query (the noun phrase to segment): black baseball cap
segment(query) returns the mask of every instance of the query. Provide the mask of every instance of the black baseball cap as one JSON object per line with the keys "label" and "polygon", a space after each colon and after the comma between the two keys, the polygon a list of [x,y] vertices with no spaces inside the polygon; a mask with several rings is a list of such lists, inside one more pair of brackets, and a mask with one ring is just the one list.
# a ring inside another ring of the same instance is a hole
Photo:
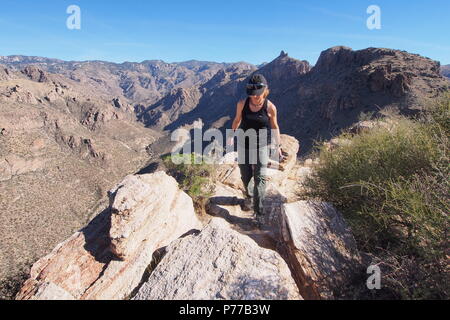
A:
{"label": "black baseball cap", "polygon": [[261,74],[254,74],[249,80],[249,81],[246,87],[247,91],[247,94],[250,96],[255,95],[259,95],[263,94],[268,85],[266,78]]}

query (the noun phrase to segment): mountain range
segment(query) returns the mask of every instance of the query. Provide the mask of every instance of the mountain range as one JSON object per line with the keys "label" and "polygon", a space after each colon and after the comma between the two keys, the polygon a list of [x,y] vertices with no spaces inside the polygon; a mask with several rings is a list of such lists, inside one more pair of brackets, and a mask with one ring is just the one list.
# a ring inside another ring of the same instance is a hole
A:
{"label": "mountain range", "polygon": [[[364,50],[354,51],[346,47],[334,47],[323,52],[314,67],[307,62],[290,57],[284,52],[274,60],[258,69],[268,80],[271,93],[269,98],[278,108],[280,128],[282,132],[298,138],[301,142],[300,155],[308,154],[315,140],[327,140],[342,129],[350,126],[357,121],[360,113],[379,112],[386,108],[397,108],[400,112],[408,114],[417,112],[423,104],[424,100],[434,97],[448,88],[449,82],[439,74],[440,70],[439,63],[420,56],[397,50],[370,48]],[[205,84],[186,89],[182,88],[172,92],[156,103],[138,112],[138,117],[146,126],[169,130],[173,130],[201,118],[206,128],[230,128],[235,113],[236,101],[245,98],[245,85],[248,77],[257,70],[232,67],[220,71]]]}
{"label": "mountain range", "polygon": [[109,97],[115,96],[125,98],[134,104],[151,104],[159,100],[169,93],[173,88],[188,88],[203,83],[211,78],[220,70],[228,67],[239,66],[250,68],[257,68],[244,62],[238,63],[220,63],[191,60],[179,63],[167,63],[161,60],[150,60],[139,63],[127,62],[119,64],[101,61],[71,62],[40,57],[12,56],[0,57],[0,63],[17,70],[21,70],[27,66],[32,65],[46,72],[62,75],[83,85],[88,90],[96,95],[105,95]]}
{"label": "mountain range", "polygon": [[16,56],[0,56],[0,216],[2,220],[2,238],[0,242],[0,279],[8,278],[40,257],[108,206],[107,191],[127,175],[138,171],[171,149],[169,133],[180,127],[190,127],[201,119],[205,129],[216,128],[223,130],[230,128],[238,100],[245,98],[245,86],[249,77],[256,72],[262,73],[268,80],[271,93],[269,98],[277,107],[281,132],[297,138],[300,142],[299,156],[308,155],[316,140],[326,140],[358,121],[361,113],[381,112],[387,108],[395,108],[405,114],[414,114],[421,109],[426,101],[449,89],[449,66],[442,66],[433,60],[403,51],[380,48],[371,48],[355,51],[347,47],[338,46],[323,51],[314,67],[306,61],[293,58],[283,51],[274,61],[257,66],[245,62],[231,63],[218,63],[193,60],[179,63],[168,63],[158,60],[119,64],[101,61],[72,62],[38,57]]}
{"label": "mountain range", "polygon": [[446,77],[449,78],[450,78],[450,65],[445,65],[441,67],[441,74]]}

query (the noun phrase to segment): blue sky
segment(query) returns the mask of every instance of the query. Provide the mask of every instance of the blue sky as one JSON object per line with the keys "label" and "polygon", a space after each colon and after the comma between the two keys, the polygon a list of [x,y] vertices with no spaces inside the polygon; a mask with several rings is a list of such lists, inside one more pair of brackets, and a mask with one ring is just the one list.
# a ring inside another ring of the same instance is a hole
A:
{"label": "blue sky", "polygon": [[[446,0],[319,0],[311,1],[301,0],[253,1],[237,0],[215,1],[192,0],[176,1],[131,0],[123,1],[89,0],[0,0],[0,55],[11,55],[16,54],[42,56],[70,60],[104,60],[116,62],[160,59],[170,63],[193,59],[220,62],[231,62],[244,61],[256,64],[273,60],[283,49],[293,57],[315,63],[321,51],[336,45],[344,45],[357,49],[372,47],[384,47],[404,50],[426,56],[450,65],[450,18],[450,1]],[[81,30],[70,30],[65,26],[68,15],[65,11],[69,5],[78,5],[81,9]],[[367,7],[374,4],[381,8],[381,30],[370,30],[366,27]]]}

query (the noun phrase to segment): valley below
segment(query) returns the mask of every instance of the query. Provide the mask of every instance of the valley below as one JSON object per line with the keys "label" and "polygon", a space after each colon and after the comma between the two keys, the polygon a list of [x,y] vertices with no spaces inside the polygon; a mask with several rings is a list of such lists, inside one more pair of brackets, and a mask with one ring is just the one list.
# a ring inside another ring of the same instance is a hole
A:
{"label": "valley below", "polygon": [[[284,51],[271,62],[258,66],[244,62],[220,63],[193,60],[171,64],[160,60],[118,64],[101,61],[72,62],[40,57],[14,56],[0,57],[0,299],[26,299],[53,298],[88,299],[216,299],[330,299],[339,298],[339,289],[356,269],[360,270],[367,256],[357,252],[355,241],[338,210],[322,203],[302,202],[299,193],[317,155],[316,144],[340,144],[334,140],[344,129],[364,127],[364,121],[387,112],[409,117],[417,115],[450,88],[449,68],[431,59],[403,51],[381,48],[369,48],[357,51],[341,46],[324,50],[315,65],[291,57]],[[171,152],[175,144],[169,136],[177,129],[218,129],[223,132],[231,127],[238,100],[245,98],[245,86],[250,76],[257,72],[263,74],[269,82],[270,92],[269,98],[277,107],[284,148],[289,155],[281,170],[273,171],[271,197],[268,201],[268,230],[261,232],[252,224],[251,215],[240,210],[236,201],[243,196],[236,165],[217,165],[214,193],[203,212],[170,176],[161,156]],[[325,256],[321,257],[312,249],[320,239],[318,234],[309,239],[296,225],[327,229],[320,247]],[[166,253],[153,274],[145,274],[160,248]],[[232,268],[243,256],[248,257],[241,268],[256,270],[250,274]],[[177,278],[177,272],[187,266],[198,271]],[[111,256],[111,242],[117,255],[125,257],[122,265]],[[202,268],[206,269],[205,292],[198,283],[202,277]],[[256,283],[246,287],[243,277],[256,277]],[[335,263],[343,278],[338,277],[329,263]],[[75,279],[69,266],[76,266],[80,271]],[[308,225],[308,217],[317,219],[317,226]],[[213,269],[205,262],[213,259],[218,267]],[[217,247],[210,245],[217,234]],[[292,212],[302,212],[304,218],[299,218]],[[230,260],[220,258],[220,249]],[[187,284],[188,289],[177,291],[178,287]],[[236,254],[229,243],[236,244]],[[258,270],[265,280],[258,279]]]}

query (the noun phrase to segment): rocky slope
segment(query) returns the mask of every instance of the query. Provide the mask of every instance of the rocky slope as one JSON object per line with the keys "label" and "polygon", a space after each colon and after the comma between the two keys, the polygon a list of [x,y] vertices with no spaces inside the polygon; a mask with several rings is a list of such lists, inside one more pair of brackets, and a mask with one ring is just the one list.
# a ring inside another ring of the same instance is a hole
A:
{"label": "rocky slope", "polygon": [[[0,58],[0,63],[15,67],[25,67],[33,63],[45,70],[62,74],[80,83],[88,91],[103,95],[112,95],[129,105],[127,109],[136,114],[147,127],[172,131],[182,126],[187,126],[200,119],[205,124],[205,128],[230,128],[237,101],[245,97],[245,85],[249,76],[257,71],[265,75],[271,87],[270,99],[278,108],[281,131],[302,141],[301,155],[307,154],[310,150],[314,140],[328,140],[339,131],[356,123],[361,113],[378,112],[387,108],[398,108],[405,114],[414,114],[426,100],[435,96],[450,86],[449,81],[442,76],[439,63],[418,55],[392,49],[372,48],[355,51],[346,47],[333,47],[323,52],[313,68],[307,61],[296,60],[283,51],[275,60],[257,67],[246,63],[222,64],[194,61],[171,64],[156,60],[133,63],[116,64],[98,61],[88,62],[65,62],[42,58],[14,56]],[[446,73],[445,65],[441,71]]]}
{"label": "rocky slope", "polygon": [[[172,131],[182,126],[190,130],[199,127],[230,128],[237,100],[245,97],[245,85],[249,76],[258,71],[265,75],[271,86],[270,100],[278,107],[281,132],[289,134],[301,141],[301,149],[294,138],[284,138],[284,150],[290,152],[291,159],[278,170],[273,171],[275,178],[268,204],[268,224],[273,236],[256,232],[248,217],[232,199],[243,197],[236,165],[221,166],[223,179],[217,182],[218,193],[209,203],[209,214],[222,216],[230,225],[232,229],[253,239],[260,247],[276,251],[287,263],[302,297],[306,298],[331,297],[340,285],[329,282],[330,272],[320,269],[328,264],[300,245],[304,241],[320,242],[328,260],[347,268],[338,258],[342,255],[358,261],[351,253],[352,244],[337,212],[325,205],[300,203],[285,208],[283,204],[296,202],[295,190],[310,168],[295,166],[296,151],[305,156],[310,150],[314,139],[329,139],[340,130],[357,122],[359,114],[394,107],[407,114],[413,114],[428,99],[448,88],[450,82],[440,75],[439,63],[423,57],[402,51],[371,48],[355,51],[345,47],[334,47],[323,52],[314,68],[308,62],[295,59],[283,52],[273,61],[256,67],[245,63],[225,64],[195,61],[169,64],[159,60],[118,64],[99,61],[83,62],[69,62],[53,59],[20,56],[0,57],[0,209],[3,229],[0,247],[0,278],[16,273],[21,265],[32,263],[69,235],[86,223],[89,217],[107,208],[106,192],[128,174],[137,172],[154,156],[158,156],[170,150],[171,142],[162,129]],[[74,292],[52,280],[47,283],[37,283],[36,287],[68,293],[70,297],[81,298],[80,289]],[[288,217],[290,210],[299,211],[306,217],[313,215],[320,221],[333,220],[331,227],[326,223],[314,225]],[[318,236],[289,235],[286,221],[307,226]],[[336,239],[334,233],[318,233],[323,229],[336,228],[347,254],[334,255],[333,241],[317,239]],[[241,241],[240,237],[225,231],[224,240]],[[111,261],[102,258],[96,270],[105,268]],[[284,266],[271,273],[285,279]],[[211,287],[211,292],[233,292],[223,288]],[[76,247],[87,240],[78,235],[75,241]],[[99,275],[94,274],[86,283],[90,287]],[[139,171],[144,174],[153,171],[150,166]],[[197,244],[194,235],[185,242]],[[131,294],[128,286],[119,296]],[[188,277],[185,281],[195,281],[195,273]],[[240,275],[230,271],[229,276],[234,279]],[[206,233],[214,231],[217,225],[209,228]],[[111,208],[102,214],[107,217]],[[173,255],[178,255],[175,245]],[[194,263],[188,259],[184,263]]]}
{"label": "rocky slope", "polygon": [[139,63],[126,62],[121,64],[112,63],[101,61],[88,61],[84,62],[72,61],[65,61],[38,57],[16,56],[0,57],[0,64],[19,70],[31,65],[36,66],[45,71],[62,75],[79,83],[92,94],[99,95],[104,95],[108,97],[119,97],[134,105],[151,105],[175,89],[182,88],[189,88],[205,83],[220,70],[230,67],[247,68],[256,68],[251,65],[243,62],[235,63],[221,63],[198,61],[193,60],[179,63],[169,63],[159,60],[150,60]]}
{"label": "rocky slope", "polygon": [[[308,62],[292,59],[284,53],[269,64],[265,64],[261,69],[242,67],[231,67],[220,71],[204,85],[191,88],[202,95],[196,100],[197,104],[191,103],[185,110],[187,111],[173,117],[173,112],[183,107],[182,101],[178,100],[174,103],[173,109],[169,101],[163,100],[164,109],[166,114],[170,115],[171,121],[166,121],[164,129],[173,130],[197,120],[201,119],[205,125],[205,129],[211,127],[218,128],[229,127],[231,121],[235,114],[237,101],[245,97],[245,86],[250,76],[255,72],[262,72],[274,84],[271,88],[275,95],[279,90],[283,91],[282,86],[290,84],[290,80],[308,72],[311,68]],[[151,127],[155,125],[154,121],[146,115],[153,113],[156,106],[158,108],[160,101],[156,105],[148,107],[143,113],[142,120],[146,125]]]}
{"label": "rocky slope", "polygon": [[409,114],[419,110],[426,99],[432,98],[449,86],[449,82],[439,75],[439,63],[426,58],[400,51],[385,49],[369,48],[364,50],[354,51],[346,47],[334,47],[323,52],[314,68],[308,73],[296,80],[292,79],[293,85],[282,95],[273,98],[280,105],[284,113],[291,115],[282,121],[285,132],[292,134],[302,141],[306,152],[309,148],[313,139],[328,140],[339,131],[356,123],[361,112],[377,112],[386,108],[398,108],[402,113]]}
{"label": "rocky slope", "polygon": [[268,299],[297,300],[301,298],[286,262],[275,251],[259,247],[251,238],[231,229],[230,225],[223,219],[215,218],[196,235],[191,235],[185,238],[174,241],[167,247],[165,256],[139,290],[134,300],[176,300],[183,299],[206,300],[224,299],[229,300],[243,300]]}
{"label": "rocky slope", "polygon": [[57,246],[52,252],[33,265],[30,276],[17,295],[17,299],[119,299],[131,298],[139,300],[170,299],[329,299],[338,298],[341,290],[360,272],[361,260],[350,230],[339,213],[326,203],[297,201],[290,181],[299,186],[309,170],[297,163],[298,140],[283,135],[283,146],[292,150],[281,166],[271,169],[269,184],[270,195],[265,208],[266,221],[262,231],[255,227],[251,212],[245,212],[240,209],[242,192],[233,172],[237,166],[231,153],[217,167],[216,194],[209,199],[208,216],[200,218],[194,211],[191,199],[179,189],[175,180],[162,171],[141,175],[130,175],[109,192],[110,206],[85,228]]}
{"label": "rocky slope", "polygon": [[167,130],[174,130],[182,126],[188,125],[201,118],[203,122],[214,124],[222,123],[230,119],[230,107],[236,103],[236,99],[244,89],[244,81],[257,68],[244,66],[234,66],[224,69],[219,70],[210,80],[200,86],[196,86],[186,89],[179,89],[171,93],[156,103],[142,110],[139,114],[139,119],[147,126],[154,128],[155,127]]}
{"label": "rocky slope", "polygon": [[56,247],[51,253],[34,264],[31,270],[31,277],[25,284],[18,296],[19,299],[60,299],[62,291],[64,298],[79,299],[125,299],[138,286],[145,271],[151,262],[153,253],[193,229],[199,228],[200,223],[196,217],[192,201],[185,193],[179,190],[176,181],[161,171],[151,175],[137,176],[128,176],[109,192],[111,202],[110,206],[83,229]]}
{"label": "rocky slope", "polygon": [[129,105],[87,93],[82,85],[61,75],[55,75],[33,66],[28,66],[18,72],[7,68],[0,68],[0,217],[2,224],[0,247],[0,280],[19,272],[21,265],[32,262],[74,231],[80,228],[90,217],[106,205],[106,191],[126,175],[137,171],[149,161],[148,146],[160,139],[163,135],[138,123]]}
{"label": "rocky slope", "polygon": [[151,159],[169,151],[173,144],[165,133],[145,127],[135,119],[140,110],[139,103],[152,103],[172,91],[183,90],[206,82],[222,68],[254,68],[246,63],[226,64],[196,61],[168,64],[159,60],[119,64],[98,61],[88,62],[72,62],[36,57],[12,56],[0,58],[0,204],[3,229],[0,248],[0,287],[4,287],[6,279],[15,279],[21,270],[85,223],[90,217],[106,207],[106,191],[128,174],[136,172],[146,166]]}
{"label": "rocky slope", "polygon": [[[301,61],[290,57],[284,52],[276,59],[257,70],[268,79],[271,89],[270,99],[278,108],[281,131],[294,136],[302,142],[301,154],[306,155],[310,150],[314,140],[328,140],[339,131],[356,123],[361,112],[378,112],[387,108],[396,108],[405,114],[413,114],[422,106],[427,99],[432,98],[449,87],[449,81],[440,75],[439,63],[417,55],[398,50],[371,48],[355,51],[346,47],[333,47],[323,52],[313,69],[307,61]],[[172,130],[201,118],[206,129],[210,127],[230,128],[237,101],[245,97],[244,87],[248,78],[254,71],[249,69],[236,75],[232,70],[221,71],[204,86],[195,87],[181,95],[191,98],[183,98],[170,96],[145,110],[142,119],[149,127],[158,124],[153,117],[144,114],[156,114],[156,118],[161,118],[161,110],[167,115],[162,123],[166,125],[165,129]],[[181,116],[179,110],[184,110]]]}

